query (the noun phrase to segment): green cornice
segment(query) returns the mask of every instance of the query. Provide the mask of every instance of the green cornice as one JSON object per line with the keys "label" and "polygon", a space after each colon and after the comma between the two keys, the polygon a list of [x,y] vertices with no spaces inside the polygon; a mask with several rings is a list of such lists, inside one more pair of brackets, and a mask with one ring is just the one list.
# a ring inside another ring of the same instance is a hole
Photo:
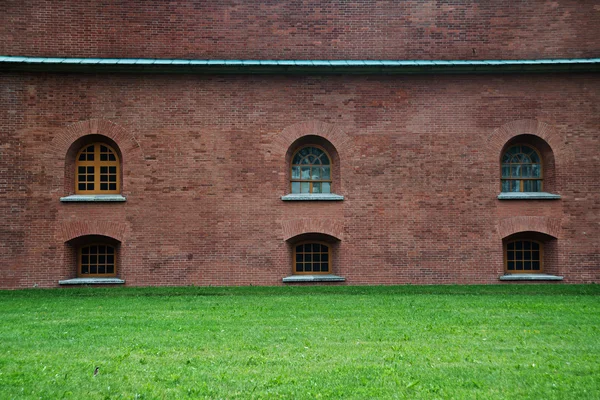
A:
{"label": "green cornice", "polygon": [[306,75],[337,74],[367,74],[371,75],[384,74],[467,74],[490,73],[545,73],[568,72],[600,72],[600,58],[570,59],[510,60],[195,60],[173,59],[115,58],[79,58],[0,56],[0,71],[102,73],[187,73],[210,74],[302,74]]}

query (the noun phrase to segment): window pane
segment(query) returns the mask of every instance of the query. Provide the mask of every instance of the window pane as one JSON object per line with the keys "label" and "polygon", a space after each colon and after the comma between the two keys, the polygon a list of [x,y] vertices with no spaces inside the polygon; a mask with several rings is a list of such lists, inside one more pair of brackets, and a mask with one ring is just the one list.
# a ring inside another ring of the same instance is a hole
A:
{"label": "window pane", "polygon": [[79,156],[79,161],[85,161],[86,159],[86,155],[85,153],[81,153]]}
{"label": "window pane", "polygon": [[92,166],[88,166],[87,169],[87,173],[90,174],[94,174],[94,167]]}
{"label": "window pane", "polygon": [[292,175],[291,173],[292,179],[299,179],[300,177],[300,168],[301,167],[296,166],[292,167]]}
{"label": "window pane", "polygon": [[510,167],[507,165],[503,165],[502,168],[502,176],[503,178],[507,178],[510,177]]}
{"label": "window pane", "polygon": [[114,254],[114,248],[110,246],[107,246],[107,254]]}
{"label": "window pane", "polygon": [[508,243],[507,246],[507,250],[514,250],[514,243],[512,242],[510,243]]}
{"label": "window pane", "polygon": [[85,174],[86,170],[86,167],[80,166],[78,168],[78,174]]}
{"label": "window pane", "polygon": [[514,270],[515,266],[514,267],[514,263],[513,261],[509,261],[508,263],[507,261],[507,269],[510,270]]}
{"label": "window pane", "polygon": [[301,190],[299,191],[302,193],[309,193],[310,191],[310,186],[309,182],[301,182],[300,185]]}
{"label": "window pane", "polygon": [[311,170],[311,179],[314,180],[320,180],[321,178],[321,168],[319,167],[313,167]]}
{"label": "window pane", "polygon": [[321,255],[319,254],[313,254],[313,261],[318,262],[322,261],[321,260]]}
{"label": "window pane", "polygon": [[301,153],[296,153],[296,154],[293,159],[292,162],[292,164],[300,164],[302,157],[300,154]]}
{"label": "window pane", "polygon": [[108,158],[110,162],[111,161],[116,161],[116,158],[114,154],[112,153],[110,153]]}
{"label": "window pane", "polygon": [[537,153],[538,152],[533,151],[530,155],[531,161],[535,163],[539,163],[540,161],[540,159]]}
{"label": "window pane", "polygon": [[521,166],[519,165],[512,165],[511,168],[511,176],[516,177],[521,177]]}
{"label": "window pane", "polygon": [[296,246],[296,252],[301,252],[305,251],[303,249],[303,245],[298,245],[300,246]]}
{"label": "window pane", "polygon": [[100,169],[100,173],[103,174],[107,174],[108,172],[108,167],[106,166],[101,166]]}
{"label": "window pane", "polygon": [[522,170],[522,176],[525,177],[531,177],[532,175],[532,166],[530,165],[523,165]]}
{"label": "window pane", "polygon": [[514,258],[515,256],[514,251],[507,251],[507,260],[512,261],[516,258]]}
{"label": "window pane", "polygon": [[516,270],[523,270],[523,262],[521,261],[516,261]]}
{"label": "window pane", "polygon": [[78,186],[78,190],[84,191],[86,187],[87,186],[83,183],[79,183]]}
{"label": "window pane", "polygon": [[322,154],[324,155],[320,157],[322,165],[330,165],[330,161],[326,154]]}
{"label": "window pane", "polygon": [[114,274],[114,265],[107,265],[106,269],[106,273],[109,274]]}
{"label": "window pane", "polygon": [[92,183],[88,183],[87,186],[87,190],[94,190],[94,184]]}
{"label": "window pane", "polygon": [[301,254],[296,254],[296,262],[302,262],[303,260],[303,255]]}
{"label": "window pane", "polygon": [[532,264],[532,269],[535,270],[539,271],[540,269],[540,262],[538,261],[533,261]]}
{"label": "window pane", "polygon": [[304,254],[304,261],[307,262],[312,262],[312,254]]}
{"label": "window pane", "polygon": [[502,187],[501,191],[504,192],[509,192],[510,190],[510,181],[506,180],[502,180]]}
{"label": "window pane", "polygon": [[84,274],[88,274],[89,272],[88,266],[86,265],[82,265],[81,268],[81,273]]}
{"label": "window pane", "polygon": [[329,180],[330,178],[330,167],[321,167],[321,175],[323,180]]}
{"label": "window pane", "polygon": [[89,256],[87,255],[82,255],[81,258],[81,263],[84,264],[89,264]]}
{"label": "window pane", "polygon": [[116,166],[110,166],[109,169],[109,173],[114,174],[116,174]]}
{"label": "window pane", "polygon": [[511,182],[511,191],[514,192],[519,192],[521,191],[520,187],[521,181],[519,180],[514,180],[509,182]]}
{"label": "window pane", "polygon": [[518,250],[522,250],[523,244],[523,242],[519,241],[517,242],[515,242],[515,249]]}
{"label": "window pane", "polygon": [[326,262],[330,261],[328,259],[328,254],[322,254],[321,256],[321,260],[322,262]]}
{"label": "window pane", "polygon": [[108,154],[103,153],[101,154],[100,155],[100,161],[108,161]]}
{"label": "window pane", "polygon": [[106,256],[107,265],[108,264],[114,264],[114,255],[110,255],[110,254]]}
{"label": "window pane", "polygon": [[317,182],[313,183],[313,193],[321,193],[321,184],[320,182]]}
{"label": "window pane", "polygon": [[100,190],[108,190],[108,184],[106,183],[101,183],[100,186]]}
{"label": "window pane", "polygon": [[523,244],[523,249],[526,250],[530,250],[531,248],[531,242],[529,241],[525,241]]}
{"label": "window pane", "polygon": [[301,179],[305,180],[309,180],[310,178],[310,167],[301,167]]}
{"label": "window pane", "polygon": [[321,193],[331,193],[331,184],[328,182],[323,182],[321,186]]}
{"label": "window pane", "polygon": [[525,261],[524,264],[524,270],[531,270],[531,262],[529,261]]}
{"label": "window pane", "polygon": [[541,166],[538,164],[532,164],[531,167],[531,176],[537,178],[541,176]]}
{"label": "window pane", "polygon": [[90,265],[89,270],[91,275],[92,274],[97,274],[97,266],[95,265]]}
{"label": "window pane", "polygon": [[531,260],[531,252],[529,251],[524,251],[523,254],[523,259],[526,260]]}
{"label": "window pane", "polygon": [[535,182],[530,180],[524,180],[523,183],[523,191],[526,192],[533,192],[534,190],[534,188]]}
{"label": "window pane", "polygon": [[300,193],[300,182],[292,182],[292,193],[295,194]]}

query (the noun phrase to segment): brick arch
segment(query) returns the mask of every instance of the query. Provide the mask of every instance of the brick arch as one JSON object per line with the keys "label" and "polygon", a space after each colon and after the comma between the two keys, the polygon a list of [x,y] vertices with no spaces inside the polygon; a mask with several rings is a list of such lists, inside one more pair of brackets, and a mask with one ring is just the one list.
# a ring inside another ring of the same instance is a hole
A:
{"label": "brick arch", "polygon": [[272,150],[274,155],[284,156],[290,147],[295,141],[304,136],[313,135],[319,136],[329,141],[336,149],[339,154],[347,154],[351,143],[351,138],[341,129],[336,125],[327,123],[320,121],[312,120],[310,121],[300,122],[287,127],[273,139]]}
{"label": "brick arch", "polygon": [[135,137],[121,126],[107,120],[99,119],[89,119],[91,120],[81,121],[68,126],[59,133],[51,142],[51,148],[59,159],[63,160],[72,144],[78,139],[84,136],[95,134],[106,136],[114,141],[119,147],[119,149],[124,156],[129,159],[139,157],[143,158],[143,152],[139,143]]}
{"label": "brick arch", "polygon": [[93,235],[97,235],[106,236],[122,242],[124,238],[127,228],[126,224],[106,221],[80,220],[82,221],[66,222],[59,225],[57,236],[59,240],[66,242],[79,237]]}
{"label": "brick arch", "polygon": [[513,138],[520,135],[527,134],[534,135],[539,137],[548,143],[556,157],[563,159],[567,156],[569,149],[560,135],[558,131],[554,126],[538,120],[518,120],[512,121],[501,126],[494,130],[488,138],[489,145],[499,154],[506,143]]}
{"label": "brick arch", "polygon": [[540,216],[519,216],[504,219],[499,221],[498,226],[498,234],[501,239],[505,238],[513,234],[521,232],[530,231],[543,233],[559,239],[561,230],[561,222],[559,219]]}
{"label": "brick arch", "polygon": [[305,218],[303,219],[298,219],[283,221],[282,223],[283,239],[286,241],[301,234],[312,233],[326,234],[340,240],[343,238],[343,225],[342,221],[324,218],[314,219]]}

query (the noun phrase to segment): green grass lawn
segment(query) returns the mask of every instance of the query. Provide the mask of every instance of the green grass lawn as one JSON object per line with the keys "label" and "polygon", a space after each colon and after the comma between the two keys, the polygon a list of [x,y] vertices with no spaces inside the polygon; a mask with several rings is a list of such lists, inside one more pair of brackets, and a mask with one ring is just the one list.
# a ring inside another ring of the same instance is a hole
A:
{"label": "green grass lawn", "polygon": [[388,287],[144,288],[32,290],[0,292],[0,398],[62,398],[85,399],[108,398],[354,398],[359,399],[382,398],[433,399],[437,398],[510,399],[600,399],[600,285],[504,285],[500,286],[400,286]]}

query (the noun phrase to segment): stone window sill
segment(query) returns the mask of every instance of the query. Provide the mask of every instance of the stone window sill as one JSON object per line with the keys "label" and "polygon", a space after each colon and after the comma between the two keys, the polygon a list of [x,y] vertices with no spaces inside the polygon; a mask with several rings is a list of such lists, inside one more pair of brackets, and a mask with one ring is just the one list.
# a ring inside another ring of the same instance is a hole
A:
{"label": "stone window sill", "polygon": [[551,200],[560,199],[561,195],[544,192],[503,192],[498,195],[498,200]]}
{"label": "stone window sill", "polygon": [[332,274],[322,275],[317,274],[315,275],[294,275],[286,277],[282,279],[284,283],[307,282],[342,282],[346,280],[344,277],[337,276]]}
{"label": "stone window sill", "polygon": [[117,278],[73,278],[75,279],[60,280],[58,285],[84,285],[105,284],[124,284],[125,282],[124,280]]}
{"label": "stone window sill", "polygon": [[112,194],[110,195],[72,195],[60,198],[60,202],[125,202],[126,198],[119,194]]}
{"label": "stone window sill", "polygon": [[499,277],[499,280],[504,281],[562,281],[564,277],[559,276],[544,274],[507,274]]}
{"label": "stone window sill", "polygon": [[281,200],[286,201],[340,201],[344,200],[344,196],[336,194],[320,194],[311,193],[307,194],[289,194],[281,197]]}

